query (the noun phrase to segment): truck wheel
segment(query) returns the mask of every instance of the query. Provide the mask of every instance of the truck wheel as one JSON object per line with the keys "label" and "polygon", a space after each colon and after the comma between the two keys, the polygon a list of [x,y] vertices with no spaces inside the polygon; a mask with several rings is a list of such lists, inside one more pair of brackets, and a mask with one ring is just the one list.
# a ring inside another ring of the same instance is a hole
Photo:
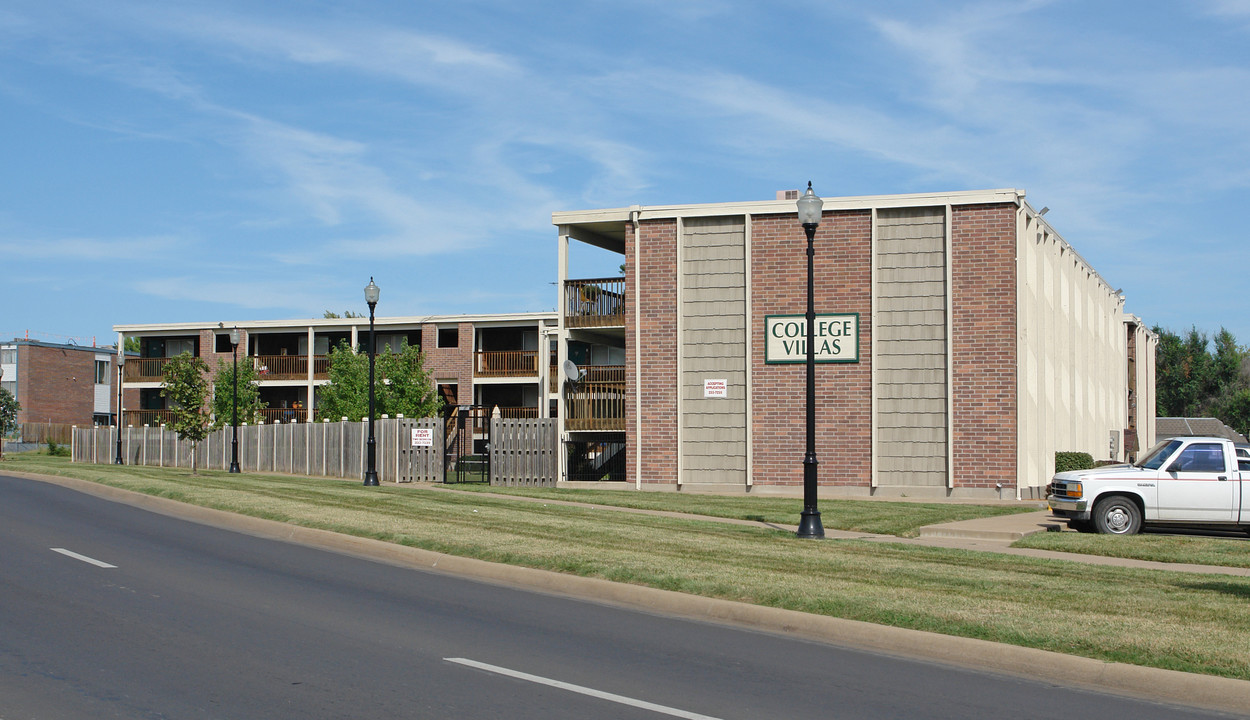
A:
{"label": "truck wheel", "polygon": [[1136,503],[1126,497],[1117,495],[1100,499],[1095,505],[1091,516],[1098,533],[1109,534],[1129,535],[1138,533],[1142,524],[1142,514]]}

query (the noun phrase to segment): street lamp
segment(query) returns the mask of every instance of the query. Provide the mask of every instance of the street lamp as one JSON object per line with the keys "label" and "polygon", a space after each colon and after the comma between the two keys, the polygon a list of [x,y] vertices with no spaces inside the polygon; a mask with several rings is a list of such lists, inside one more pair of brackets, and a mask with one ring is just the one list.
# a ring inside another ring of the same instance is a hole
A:
{"label": "street lamp", "polygon": [[241,473],[238,450],[238,374],[237,348],[240,341],[240,334],[237,326],[230,331],[230,342],[232,347],[233,361],[232,422],[233,432],[231,450],[231,461],[228,473]]}
{"label": "street lamp", "polygon": [[807,239],[807,299],[806,322],[806,450],[804,458],[804,506],[797,534],[801,538],[824,538],[824,532],[817,506],[817,493],[818,463],[815,450],[815,355],[814,330],[815,323],[814,300],[814,235],[821,219],[823,203],[814,193],[810,181],[807,190],[797,202],[799,220],[805,231]]}
{"label": "street lamp", "polygon": [[368,486],[379,486],[379,481],[376,466],[376,444],[374,430],[375,396],[374,386],[375,370],[375,351],[374,318],[375,308],[380,296],[380,288],[376,285],[371,277],[369,285],[364,288],[365,298],[370,311],[369,322],[369,339],[368,343],[369,367],[369,400],[367,454],[367,468],[363,485]]}
{"label": "street lamp", "polygon": [[122,405],[123,395],[123,385],[125,357],[124,348],[118,354],[117,358],[118,370],[118,385],[117,408],[115,421],[116,451],[114,464],[119,465],[124,464],[122,449],[122,441],[120,431],[120,423],[123,416],[123,409]]}

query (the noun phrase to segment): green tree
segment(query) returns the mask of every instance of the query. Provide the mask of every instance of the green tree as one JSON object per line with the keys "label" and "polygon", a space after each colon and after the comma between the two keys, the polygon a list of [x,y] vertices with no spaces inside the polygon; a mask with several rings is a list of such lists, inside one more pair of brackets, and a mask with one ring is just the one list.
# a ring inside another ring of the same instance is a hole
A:
{"label": "green tree", "polygon": [[327,309],[322,316],[327,319],[349,318],[359,318],[366,317],[362,314],[348,310],[341,315]]}
{"label": "green tree", "polygon": [[[442,403],[436,392],[431,378],[424,366],[424,356],[417,348],[405,344],[400,353],[393,353],[388,347],[375,357],[375,417],[385,414],[393,417],[400,414],[410,418],[432,417],[439,413]],[[329,383],[321,388],[316,415],[318,419],[340,420],[343,416],[355,421],[368,415],[368,356],[364,353],[355,353],[345,341],[329,352]]]}
{"label": "green tree", "polygon": [[200,358],[194,357],[187,351],[167,361],[165,368],[161,396],[167,398],[171,406],[172,426],[180,440],[190,441],[192,446],[192,473],[197,474],[195,454],[198,445],[208,434],[209,416],[204,407],[208,392],[208,365]]}
{"label": "green tree", "polygon": [[1232,333],[1223,328],[1214,336],[1213,343],[1195,327],[1182,336],[1155,326],[1154,331],[1160,338],[1156,358],[1156,396],[1158,412],[1161,416],[1182,417],[1212,416],[1220,419],[1235,430],[1244,434],[1250,431],[1250,351],[1238,345]]}
{"label": "green tree", "polygon": [[[213,419],[211,427],[212,430],[231,426],[234,406],[234,362],[219,359],[213,377],[213,393],[211,407]],[[259,376],[255,365],[251,358],[245,358],[239,363],[238,378],[238,417],[239,423],[255,424],[262,419],[260,411],[268,406],[261,401],[259,395]]]}
{"label": "green tree", "polygon": [[132,336],[125,338],[124,344],[124,351],[127,353],[139,353],[141,348],[141,342],[139,337]]}
{"label": "green tree", "polygon": [[3,459],[3,442],[5,437],[17,428],[17,414],[21,408],[20,404],[9,390],[0,386],[0,459]]}

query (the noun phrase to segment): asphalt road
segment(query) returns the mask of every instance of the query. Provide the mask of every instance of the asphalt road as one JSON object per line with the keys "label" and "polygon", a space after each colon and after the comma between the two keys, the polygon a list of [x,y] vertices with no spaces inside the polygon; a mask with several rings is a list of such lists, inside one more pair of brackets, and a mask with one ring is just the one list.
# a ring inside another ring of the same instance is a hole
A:
{"label": "asphalt road", "polygon": [[656,615],[394,566],[191,523],[40,482],[0,476],[0,720],[95,718],[668,718],[994,718],[1048,718],[1074,714],[1105,719],[1199,718],[1216,715],[838,647],[790,637]]}

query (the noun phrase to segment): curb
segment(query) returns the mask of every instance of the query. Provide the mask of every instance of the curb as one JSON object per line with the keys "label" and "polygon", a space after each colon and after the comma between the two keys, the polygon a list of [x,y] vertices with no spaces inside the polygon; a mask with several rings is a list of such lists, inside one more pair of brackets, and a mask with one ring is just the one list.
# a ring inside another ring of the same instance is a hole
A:
{"label": "curb", "polygon": [[968,669],[1149,700],[1242,715],[1250,708],[1250,681],[1239,680],[1095,660],[1055,652],[754,605],[460,557],[216,510],[72,478],[6,471],[7,475],[48,483],[190,521],[273,540],[289,542],[412,569],[452,575],[638,610],[645,610],[695,620],[730,624],[889,656],[938,662]]}

